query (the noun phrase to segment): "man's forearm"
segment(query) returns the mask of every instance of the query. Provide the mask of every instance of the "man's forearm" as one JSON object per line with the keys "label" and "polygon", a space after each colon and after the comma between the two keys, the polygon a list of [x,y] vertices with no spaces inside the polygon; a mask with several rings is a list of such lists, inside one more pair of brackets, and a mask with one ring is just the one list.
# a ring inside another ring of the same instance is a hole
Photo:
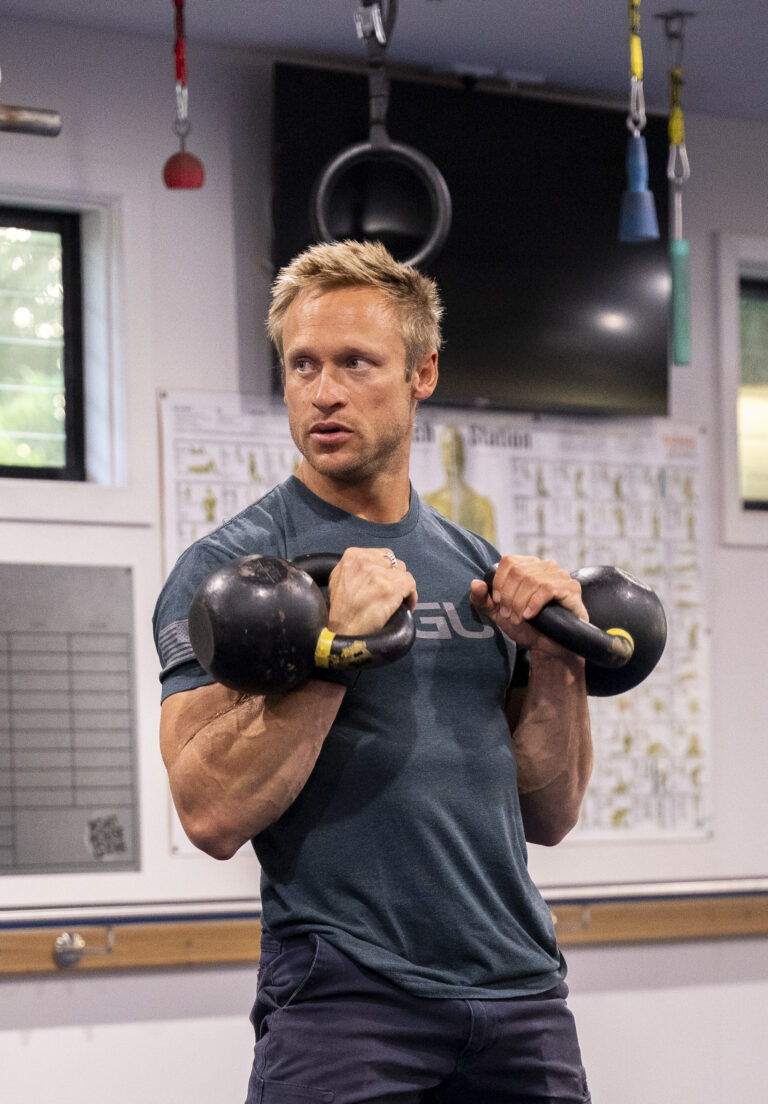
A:
{"label": "man's forearm", "polygon": [[167,698],[161,714],[161,744],[174,800],[184,830],[195,845],[217,858],[229,858],[249,839],[278,819],[299,794],[312,770],[344,696],[344,687],[327,682],[311,681],[305,686],[289,693],[259,697],[242,696],[218,684]]}
{"label": "man's forearm", "polygon": [[575,824],[592,769],[592,744],[582,661],[575,657],[532,654],[530,679],[521,711],[513,732],[513,745],[517,768],[520,802],[527,839],[531,842],[554,844],[559,842]]}

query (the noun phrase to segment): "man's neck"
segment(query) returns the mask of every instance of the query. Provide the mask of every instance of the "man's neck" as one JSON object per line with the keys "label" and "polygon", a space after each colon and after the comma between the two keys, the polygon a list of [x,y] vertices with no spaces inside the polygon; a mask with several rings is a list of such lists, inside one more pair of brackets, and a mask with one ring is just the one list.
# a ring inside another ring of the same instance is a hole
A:
{"label": "man's neck", "polygon": [[346,482],[319,473],[303,460],[296,472],[296,477],[316,495],[332,505],[362,519],[378,523],[389,524],[399,522],[410,509],[410,482],[407,471],[395,477],[381,472],[375,477],[357,482]]}

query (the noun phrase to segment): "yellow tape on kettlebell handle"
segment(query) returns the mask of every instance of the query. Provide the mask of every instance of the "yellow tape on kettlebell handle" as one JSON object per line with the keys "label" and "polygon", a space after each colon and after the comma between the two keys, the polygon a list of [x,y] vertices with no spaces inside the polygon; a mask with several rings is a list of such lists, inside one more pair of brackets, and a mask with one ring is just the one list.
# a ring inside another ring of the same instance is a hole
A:
{"label": "yellow tape on kettlebell handle", "polygon": [[630,633],[623,629],[614,627],[606,630],[608,634],[622,637],[628,641],[634,650],[635,643],[633,638]]}
{"label": "yellow tape on kettlebell handle", "polygon": [[336,635],[327,628],[323,628],[320,633],[317,641],[314,656],[314,662],[316,667],[327,669],[330,665],[330,660],[331,648]]}

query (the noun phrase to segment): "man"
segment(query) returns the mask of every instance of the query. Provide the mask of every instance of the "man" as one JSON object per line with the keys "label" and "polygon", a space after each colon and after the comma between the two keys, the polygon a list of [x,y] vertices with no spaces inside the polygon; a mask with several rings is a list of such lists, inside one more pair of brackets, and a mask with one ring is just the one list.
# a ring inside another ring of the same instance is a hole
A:
{"label": "man", "polygon": [[[326,1101],[464,1104],[589,1101],[550,914],[526,873],[526,841],[555,845],[574,826],[592,765],[583,661],[536,633],[526,621],[551,599],[586,617],[578,585],[555,563],[511,555],[501,558],[491,594],[481,578],[499,552],[425,505],[409,484],[409,449],[415,409],[437,386],[441,307],[435,285],[373,243],[315,245],[280,272],[274,286],[268,325],[284,366],[284,394],[292,435],[303,459],[294,476],[181,556],[158,602],[154,623],[163,670],[161,747],[179,817],[192,842],[216,858],[228,858],[251,839],[262,868],[263,935],[259,986],[253,1017],[257,1042],[247,1102]],[[378,630],[405,600],[421,628],[411,653],[394,665],[357,674],[321,671],[297,690],[260,697],[239,694],[213,682],[196,663],[186,635],[186,614],[197,585],[224,560],[255,552],[290,558],[311,551],[344,553],[329,582],[329,628],[354,636]],[[509,689],[516,645],[530,648],[530,679],[522,699]],[[451,611],[449,636],[425,611]]]}

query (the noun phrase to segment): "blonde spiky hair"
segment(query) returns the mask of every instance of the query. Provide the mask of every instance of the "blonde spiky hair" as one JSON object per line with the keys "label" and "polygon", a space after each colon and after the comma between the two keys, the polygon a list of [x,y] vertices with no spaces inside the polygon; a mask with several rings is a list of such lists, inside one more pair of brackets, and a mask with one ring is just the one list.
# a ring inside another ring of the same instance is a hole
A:
{"label": "blonde spiky hair", "polygon": [[371,287],[379,290],[392,300],[406,352],[406,372],[408,377],[424,355],[440,348],[442,340],[440,326],[443,310],[436,284],[413,267],[396,261],[380,242],[347,241],[316,244],[305,250],[279,272],[272,286],[271,301],[267,322],[267,329],[282,361],[283,355],[282,335],[285,316],[290,304],[302,293],[318,294],[342,287]]}

